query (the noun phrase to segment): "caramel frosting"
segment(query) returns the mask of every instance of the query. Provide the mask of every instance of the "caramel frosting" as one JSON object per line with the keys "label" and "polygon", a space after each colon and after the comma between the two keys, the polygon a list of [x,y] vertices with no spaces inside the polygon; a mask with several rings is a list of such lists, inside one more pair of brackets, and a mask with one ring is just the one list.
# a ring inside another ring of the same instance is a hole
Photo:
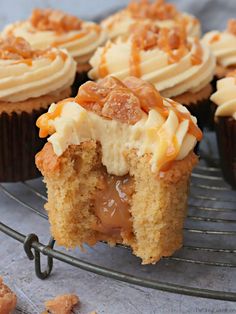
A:
{"label": "caramel frosting", "polygon": [[108,75],[114,76],[120,79],[123,79],[131,75],[138,77],[151,83],[166,97],[173,97],[188,92],[198,92],[203,88],[212,80],[215,69],[215,58],[208,47],[200,42],[197,38],[188,38],[184,26],[175,29],[159,28],[151,24],[144,25],[136,24],[130,30],[130,35],[126,38],[120,38],[113,42],[110,41],[103,47],[98,48],[90,61],[92,68],[88,75],[92,79],[97,80]]}
{"label": "caramel frosting", "polygon": [[147,23],[152,23],[156,26],[163,28],[172,28],[178,26],[180,22],[185,24],[186,30],[189,36],[197,37],[201,37],[201,27],[199,21],[193,16],[189,14],[185,13],[181,13],[177,11],[176,7],[172,4],[166,3],[162,0],[157,0],[152,3],[147,0],[142,0],[138,2],[133,2],[128,5],[128,7],[105,19],[101,24],[103,28],[107,31],[110,39],[113,39],[121,35],[127,34],[132,24],[139,22],[146,24]]}
{"label": "caramel frosting", "polygon": [[107,37],[105,31],[101,29],[101,27],[95,23],[82,21],[76,17],[69,15],[57,10],[47,9],[35,9],[33,12],[31,17],[27,20],[8,25],[2,32],[2,36],[8,36],[9,34],[25,38],[31,45],[34,49],[45,49],[51,46],[67,49],[69,53],[79,64],[83,64],[87,63],[89,59],[98,46],[104,43]]}
{"label": "caramel frosting", "polygon": [[232,117],[236,120],[236,72],[231,72],[227,77],[217,81],[217,91],[211,96],[211,100],[218,106],[216,112],[215,111],[215,116],[219,116]]}
{"label": "caramel frosting", "polygon": [[67,51],[55,48],[51,48],[44,50],[35,50],[22,38],[17,38],[11,36],[0,40],[0,101],[13,102],[23,101],[28,99],[37,97],[63,90],[71,86],[74,80],[76,69],[76,64],[72,57],[68,55]]}
{"label": "caramel frosting", "polygon": [[150,165],[153,172],[167,170],[172,161],[184,159],[193,149],[197,140],[201,140],[202,134],[196,123],[196,118],[192,117],[186,108],[170,99],[162,98],[156,89],[150,84],[134,77],[130,77],[122,82],[112,77],[107,77],[98,83],[88,82],[81,86],[76,98],[67,99],[56,104],[52,104],[48,112],[38,119],[37,125],[40,129],[40,136],[45,137],[49,135],[48,141],[52,144],[56,156],[61,156],[70,144],[78,145],[84,141],[93,140],[100,142],[102,150],[102,162],[110,175],[122,176],[128,174],[128,166],[125,155],[128,150],[136,150],[138,156],[150,153]]}
{"label": "caramel frosting", "polygon": [[209,46],[213,52],[216,57],[217,63],[222,66],[225,67],[235,66],[236,64],[236,20],[229,20],[227,29],[225,31],[221,32],[217,31],[213,31],[206,33],[202,40],[202,42]]}

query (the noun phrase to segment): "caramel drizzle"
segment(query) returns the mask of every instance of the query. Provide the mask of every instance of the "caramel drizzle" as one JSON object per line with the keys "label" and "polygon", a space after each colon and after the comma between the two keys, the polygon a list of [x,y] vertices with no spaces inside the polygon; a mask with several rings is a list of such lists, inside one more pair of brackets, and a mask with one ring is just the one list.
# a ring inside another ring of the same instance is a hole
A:
{"label": "caramel drizzle", "polygon": [[51,126],[50,125],[49,121],[52,120],[53,120],[60,116],[62,112],[64,106],[67,102],[74,101],[74,98],[67,98],[57,103],[54,111],[52,112],[48,112],[42,115],[38,118],[36,122],[36,126],[40,129],[39,133],[39,137],[42,138],[46,137],[51,134],[55,131],[53,127]]}
{"label": "caramel drizzle", "polygon": [[211,43],[209,44],[214,44],[212,43],[216,42],[220,40],[220,34],[215,34],[211,39],[209,42]]}
{"label": "caramel drizzle", "polygon": [[189,112],[180,112],[177,108],[177,103],[172,100],[169,99],[168,102],[173,106],[169,109],[173,111],[175,111],[174,112],[178,118],[179,123],[183,122],[184,120],[188,120],[189,122],[188,132],[192,135],[199,141],[202,139],[203,135],[201,131],[198,127],[192,120],[191,116]]}
{"label": "caramel drizzle", "polygon": [[202,63],[203,55],[203,50],[201,46],[199,41],[196,38],[194,39],[193,48],[195,48],[195,50],[192,54],[191,57],[191,61],[192,65],[198,65]]}
{"label": "caramel drizzle", "polygon": [[12,63],[13,65],[20,64],[26,64],[28,66],[32,66],[32,59],[30,58],[31,59],[18,60]]}
{"label": "caramel drizzle", "polygon": [[61,40],[56,41],[51,44],[54,47],[62,46],[63,45],[70,42],[74,41],[83,37],[87,35],[88,33],[88,31],[82,31],[84,32],[80,32],[80,33],[73,36],[67,39]]}
{"label": "caramel drizzle", "polygon": [[65,44],[82,38],[89,34],[89,32],[94,30],[98,35],[101,31],[101,29],[99,25],[93,24],[95,25],[90,25],[85,28],[87,29],[85,29],[78,34],[75,35],[69,38],[63,40],[59,40],[54,42],[51,44],[53,47],[57,47]]}
{"label": "caramel drizzle", "polygon": [[98,71],[99,77],[103,78],[107,76],[108,74],[109,76],[109,71],[108,69],[106,55],[111,46],[111,42],[107,42],[107,43],[104,48],[102,53],[100,63],[98,67]]}
{"label": "caramel drizzle", "polygon": [[137,78],[141,77],[141,69],[140,65],[141,63],[141,59],[138,46],[137,45],[135,41],[133,41],[131,45],[132,45],[131,48],[130,66],[130,75],[132,76],[139,77]]}

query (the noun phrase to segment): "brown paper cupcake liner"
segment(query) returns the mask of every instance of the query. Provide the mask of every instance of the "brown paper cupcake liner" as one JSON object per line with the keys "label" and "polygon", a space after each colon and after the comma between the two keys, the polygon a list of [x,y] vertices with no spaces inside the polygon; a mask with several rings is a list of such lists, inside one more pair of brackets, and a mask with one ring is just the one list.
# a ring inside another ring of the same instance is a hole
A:
{"label": "brown paper cupcake liner", "polygon": [[88,72],[77,72],[75,78],[74,82],[72,86],[72,97],[75,97],[77,95],[79,87],[84,83],[89,80],[87,73]]}
{"label": "brown paper cupcake liner", "polygon": [[38,129],[35,124],[38,117],[47,110],[44,108],[34,110],[30,113],[24,112],[20,113],[12,112],[10,115],[5,112],[0,114],[0,182],[11,182],[22,181],[38,177],[40,174],[35,165],[35,154],[40,151],[45,143],[45,139],[40,139],[38,136]]}
{"label": "brown paper cupcake liner", "polygon": [[236,190],[236,121],[231,117],[217,117],[215,121],[215,127],[217,136],[219,155],[220,153],[220,158],[223,175],[226,181]]}

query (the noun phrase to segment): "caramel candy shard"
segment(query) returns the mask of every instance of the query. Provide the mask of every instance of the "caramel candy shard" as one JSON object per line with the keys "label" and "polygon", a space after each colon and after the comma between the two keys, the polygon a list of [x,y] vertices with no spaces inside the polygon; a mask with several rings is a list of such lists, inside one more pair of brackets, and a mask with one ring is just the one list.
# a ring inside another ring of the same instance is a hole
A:
{"label": "caramel candy shard", "polygon": [[10,314],[15,309],[17,301],[17,298],[15,294],[11,291],[9,287],[6,286],[3,282],[2,278],[0,276],[0,313],[3,314]]}
{"label": "caramel candy shard", "polygon": [[47,309],[48,313],[55,314],[71,314],[72,312],[73,307],[79,303],[79,297],[73,294],[66,294],[64,295],[60,295],[51,300],[46,301],[45,303],[46,311]]}
{"label": "caramel candy shard", "polygon": [[234,35],[236,35],[236,19],[231,19],[228,21],[227,30],[228,32]]}
{"label": "caramel candy shard", "polygon": [[55,31],[59,33],[62,33],[71,31],[76,30],[80,30],[82,26],[82,21],[76,17],[65,13],[59,10],[47,9],[34,9],[30,18],[30,21],[33,27],[41,31]]}

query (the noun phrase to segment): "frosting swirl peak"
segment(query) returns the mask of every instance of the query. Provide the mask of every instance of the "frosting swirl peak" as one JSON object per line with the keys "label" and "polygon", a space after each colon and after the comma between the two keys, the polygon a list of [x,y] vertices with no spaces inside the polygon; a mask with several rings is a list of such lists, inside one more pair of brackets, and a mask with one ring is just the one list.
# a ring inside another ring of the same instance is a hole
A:
{"label": "frosting swirl peak", "polygon": [[80,64],[87,64],[89,59],[96,49],[99,46],[105,42],[107,37],[106,33],[100,26],[95,23],[82,21],[76,17],[69,15],[57,10],[45,9],[37,9],[33,11],[32,15],[28,20],[16,22],[5,27],[2,33],[3,38],[4,37],[11,35],[23,38],[29,42],[34,49],[46,49],[52,46],[55,47],[67,49],[68,53]]}
{"label": "frosting swirl peak", "polygon": [[115,76],[120,79],[124,79],[130,75],[138,77],[151,83],[166,97],[171,97],[179,95],[185,92],[195,92],[199,91],[207,85],[211,80],[214,74],[215,66],[215,58],[208,48],[197,39],[188,38],[184,26],[172,29],[164,28],[159,28],[151,24],[135,24],[130,31],[130,35],[118,39],[114,42],[108,42],[105,47],[98,48],[90,61],[92,68],[89,73],[89,77],[96,80],[109,75]]}
{"label": "frosting swirl peak", "polygon": [[215,116],[223,116],[232,117],[236,120],[236,71],[229,73],[227,77],[217,81],[217,91],[211,96],[211,100],[218,106],[216,112],[215,111]]}
{"label": "frosting swirl peak", "polygon": [[229,20],[228,22],[228,26],[226,30],[222,32],[216,31],[211,31],[205,34],[202,40],[202,42],[209,46],[212,51],[216,57],[217,63],[217,64],[226,68],[228,67],[235,66],[236,64],[236,20]]}
{"label": "frosting swirl peak", "polygon": [[170,28],[177,27],[180,23],[184,23],[187,32],[189,36],[194,36],[200,37],[201,33],[200,23],[195,17],[188,14],[179,12],[173,4],[166,3],[164,0],[155,0],[154,2],[150,2],[147,0],[143,0],[139,1],[133,1],[124,9],[105,19],[102,23],[102,27],[106,29],[110,38],[112,39],[118,37],[118,36],[127,34],[131,25],[135,23],[140,23],[144,24],[151,23],[161,28]]}
{"label": "frosting swirl peak", "polygon": [[76,69],[76,65],[72,57],[70,57],[66,51],[54,48],[50,48],[45,50],[34,50],[23,38],[7,37],[9,38],[0,39],[0,100],[8,102],[17,102],[49,94],[58,91],[64,90],[72,85],[74,78]]}
{"label": "frosting swirl peak", "polygon": [[44,137],[50,134],[48,141],[52,143],[56,155],[61,155],[70,144],[78,145],[84,141],[92,139],[101,142],[103,164],[107,167],[108,173],[118,175],[127,175],[128,168],[124,153],[128,149],[135,149],[139,155],[151,154],[150,164],[153,171],[166,169],[170,162],[185,158],[194,147],[197,140],[201,140],[202,134],[196,123],[196,119],[192,117],[186,108],[171,100],[162,98],[152,85],[134,77],[130,77],[122,82],[114,78],[108,77],[97,83],[88,82],[81,86],[76,99],[69,99],[52,105],[47,113],[41,116],[37,121],[37,125],[40,129],[40,135]]}

